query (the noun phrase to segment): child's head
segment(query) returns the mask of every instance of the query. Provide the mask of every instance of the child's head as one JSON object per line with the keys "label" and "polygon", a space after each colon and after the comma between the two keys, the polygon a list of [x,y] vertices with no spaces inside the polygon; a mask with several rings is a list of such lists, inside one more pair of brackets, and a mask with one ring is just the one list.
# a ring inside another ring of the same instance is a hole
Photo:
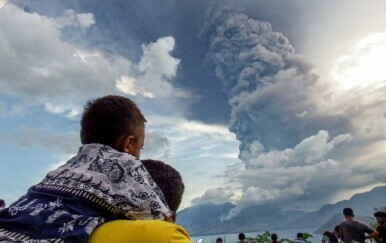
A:
{"label": "child's head", "polygon": [[178,209],[182,200],[183,195],[185,188],[182,178],[179,172],[171,166],[161,161],[146,159],[148,160],[141,160],[144,166],[148,172],[155,182],[159,187],[163,193],[166,201],[169,207],[173,212],[177,212]]}
{"label": "child's head", "polygon": [[136,104],[131,100],[125,97],[113,95],[110,95],[93,100],[88,101],[85,106],[81,121],[81,130],[80,134],[82,144],[97,143],[107,145],[119,151],[128,153],[139,158],[140,151],[143,146],[144,138],[144,128],[146,120]]}

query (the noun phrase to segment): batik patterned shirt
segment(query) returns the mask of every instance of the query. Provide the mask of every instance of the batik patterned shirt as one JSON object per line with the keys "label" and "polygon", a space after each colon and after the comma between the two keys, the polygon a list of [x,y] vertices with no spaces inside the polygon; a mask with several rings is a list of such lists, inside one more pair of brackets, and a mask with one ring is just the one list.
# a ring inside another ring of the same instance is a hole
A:
{"label": "batik patterned shirt", "polygon": [[7,208],[0,211],[0,242],[34,242],[38,243],[51,242],[85,242],[93,230],[101,223],[116,219],[163,219],[173,214],[168,207],[163,194],[143,165],[140,160],[126,153],[119,152],[108,146],[97,144],[88,144],[80,147],[77,155],[55,170],[48,173],[42,182],[30,188],[26,194]]}

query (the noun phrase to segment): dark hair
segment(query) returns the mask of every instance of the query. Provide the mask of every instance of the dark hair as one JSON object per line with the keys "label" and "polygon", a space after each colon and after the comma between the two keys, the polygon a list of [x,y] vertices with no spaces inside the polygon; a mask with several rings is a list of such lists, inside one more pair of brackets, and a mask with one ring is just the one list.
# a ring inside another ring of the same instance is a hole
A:
{"label": "dark hair", "polygon": [[301,232],[297,233],[297,238],[303,238],[303,233],[299,233]]}
{"label": "dark hair", "polygon": [[80,124],[81,124],[81,130],[80,135],[82,144],[98,143],[110,146],[116,149],[116,144],[119,138],[125,135],[135,134],[137,128],[144,125],[146,120],[136,104],[128,98],[114,95],[110,95],[88,101],[85,105]]}
{"label": "dark hair", "polygon": [[271,233],[271,240],[274,242],[276,242],[278,238],[277,234],[273,233],[272,235]]}
{"label": "dark hair", "polygon": [[374,213],[374,217],[382,217],[386,218],[386,212],[380,211],[378,211]]}
{"label": "dark hair", "polygon": [[5,201],[2,199],[0,199],[0,208],[5,207]]}
{"label": "dark hair", "polygon": [[337,224],[334,229],[334,231],[339,232],[340,228],[339,224],[338,226]]}
{"label": "dark hair", "polygon": [[223,239],[220,237],[216,239],[216,243],[219,242],[223,242]]}
{"label": "dark hair", "polygon": [[181,202],[185,187],[179,172],[169,165],[161,161],[152,160],[148,159],[149,160],[142,160],[142,162],[145,167],[155,182],[159,187],[162,191],[165,197],[167,203],[169,207],[172,211],[176,212]]}
{"label": "dark hair", "polygon": [[239,237],[238,235],[239,240],[244,240],[245,238],[245,234],[243,233],[239,233]]}
{"label": "dark hair", "polygon": [[333,243],[337,243],[338,241],[337,237],[330,232],[329,231],[325,231],[323,234],[323,236],[326,236],[329,240],[329,242]]}
{"label": "dark hair", "polygon": [[354,216],[353,210],[350,208],[344,208],[343,210],[343,214],[346,216]]}

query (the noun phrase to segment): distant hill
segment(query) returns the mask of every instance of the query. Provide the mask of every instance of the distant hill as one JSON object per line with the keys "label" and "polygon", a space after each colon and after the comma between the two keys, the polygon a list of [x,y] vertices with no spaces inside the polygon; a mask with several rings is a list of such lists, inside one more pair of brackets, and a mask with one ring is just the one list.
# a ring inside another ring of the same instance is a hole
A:
{"label": "distant hill", "polygon": [[283,219],[288,218],[296,218],[305,214],[307,212],[295,211],[283,211],[279,208],[273,205],[263,205],[251,207],[244,210],[236,217],[223,222],[220,220],[221,216],[226,216],[235,205],[229,203],[217,205],[213,204],[204,204],[184,209],[178,213],[177,223],[183,226],[192,236],[197,235],[205,235],[223,233],[232,233],[245,232],[260,231],[268,229],[282,229]]}
{"label": "distant hill", "polygon": [[218,205],[212,204],[208,204],[198,205],[184,209],[178,213],[177,223],[185,227],[192,236],[199,235],[260,231],[266,230],[283,229],[318,228],[318,232],[326,230],[332,230],[332,228],[344,219],[342,215],[342,209],[346,207],[352,207],[359,221],[368,222],[366,216],[372,216],[375,207],[381,207],[386,206],[386,186],[375,188],[368,192],[356,194],[348,200],[341,201],[337,203],[325,205],[318,210],[313,212],[297,211],[284,211],[276,205],[268,204],[250,207],[243,210],[239,215],[232,219],[223,222],[220,220],[221,216],[228,214],[235,205],[228,203]]}
{"label": "distant hill", "polygon": [[231,203],[226,203],[218,205],[212,204],[206,204],[190,207],[178,212],[177,219],[176,223],[185,227],[186,230],[192,235],[200,235],[215,234],[219,232],[226,232],[218,227],[221,223],[220,219],[222,215],[226,215],[235,205]]}
{"label": "distant hill", "polygon": [[377,187],[368,192],[356,194],[348,200],[344,200],[339,202],[335,204],[329,204],[325,205],[320,209],[316,211],[305,214],[304,216],[293,221],[291,221],[284,225],[285,229],[296,228],[317,228],[336,215],[341,215],[341,221],[345,220],[344,219],[342,213],[342,209],[346,207],[350,207],[354,210],[354,214],[358,215],[367,216],[371,216],[374,212],[374,207],[381,207],[386,205],[386,186]]}
{"label": "distant hill", "polygon": [[[344,220],[342,214],[340,213],[333,216],[333,217],[328,220],[313,233],[322,234],[326,231],[332,231],[336,225],[338,225]],[[368,225],[373,222],[375,222],[373,218],[369,216],[357,215],[355,216],[355,220],[363,223],[367,225]]]}

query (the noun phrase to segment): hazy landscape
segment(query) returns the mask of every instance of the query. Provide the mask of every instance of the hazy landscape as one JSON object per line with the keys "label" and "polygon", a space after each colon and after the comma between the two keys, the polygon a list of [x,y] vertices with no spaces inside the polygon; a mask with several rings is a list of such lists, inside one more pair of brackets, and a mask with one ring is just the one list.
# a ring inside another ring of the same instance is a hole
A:
{"label": "hazy landscape", "polygon": [[344,220],[342,213],[342,209],[346,207],[350,207],[354,209],[356,219],[365,223],[374,222],[373,214],[376,208],[385,207],[386,187],[377,187],[370,191],[365,193],[356,194],[348,200],[341,201],[334,204],[328,204],[323,206],[318,210],[310,212],[304,211],[285,211],[273,203],[247,208],[234,218],[230,220],[221,220],[235,206],[230,203],[221,204],[217,205],[213,204],[204,204],[182,210],[178,213],[177,222],[185,227],[193,236],[198,235],[224,234],[242,232],[262,232],[266,230],[305,229],[316,229],[314,233],[322,234],[326,230],[330,231],[337,225]]}

